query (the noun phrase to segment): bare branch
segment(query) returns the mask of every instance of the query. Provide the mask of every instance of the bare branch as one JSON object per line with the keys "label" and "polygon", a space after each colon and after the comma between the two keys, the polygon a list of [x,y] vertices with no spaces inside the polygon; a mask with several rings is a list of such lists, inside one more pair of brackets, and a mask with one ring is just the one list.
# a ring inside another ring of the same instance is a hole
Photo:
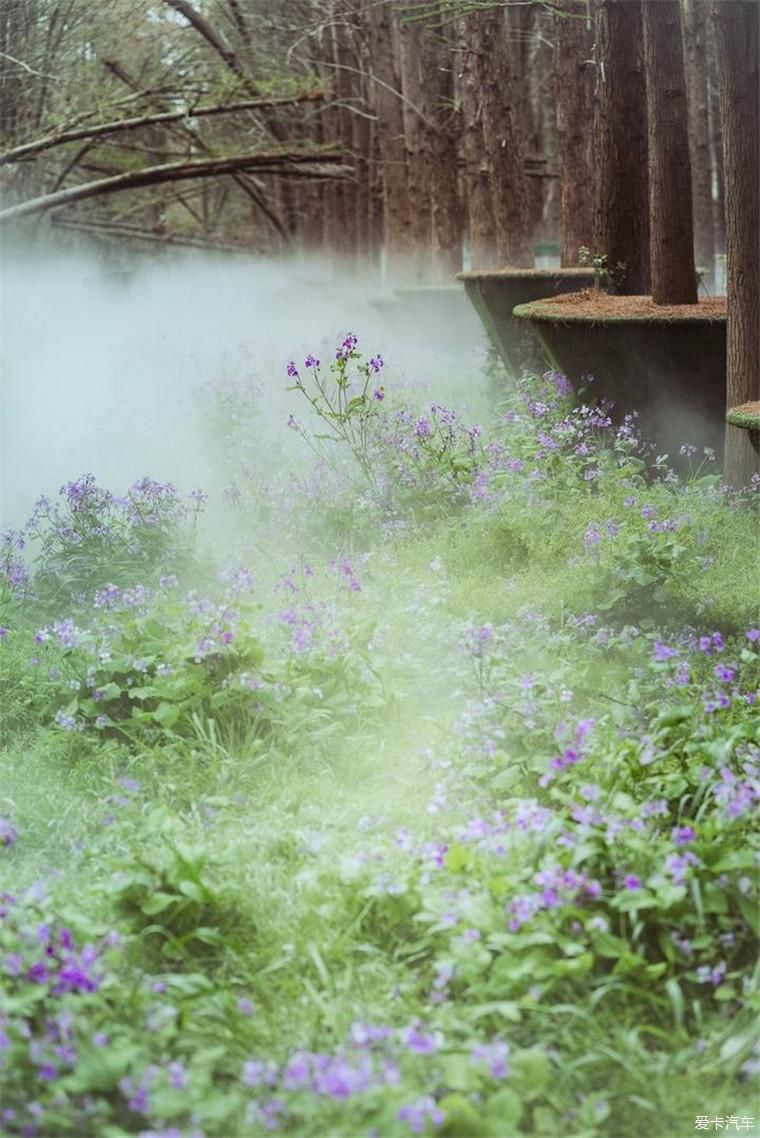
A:
{"label": "bare branch", "polygon": [[0,51],[0,57],[14,64],[33,76],[46,79],[52,79],[59,82],[61,77],[39,71],[22,61],[7,53]]}
{"label": "bare branch", "polygon": [[208,158],[162,165],[116,175],[32,199],[0,212],[0,223],[46,211],[80,200],[140,188],[151,185],[238,172],[242,170],[255,169],[262,173],[276,173],[283,177],[342,178],[351,175],[351,168],[341,165],[342,155],[334,152],[276,152],[233,155],[219,158]]}
{"label": "bare branch", "polygon": [[243,102],[209,107],[189,107],[183,110],[159,113],[90,126],[80,127],[51,134],[44,137],[18,146],[0,155],[0,166],[21,160],[69,142],[100,137],[127,130],[196,118],[231,114],[238,111],[296,105],[305,102],[321,101],[324,97],[322,92],[314,91],[288,97],[251,99]]}

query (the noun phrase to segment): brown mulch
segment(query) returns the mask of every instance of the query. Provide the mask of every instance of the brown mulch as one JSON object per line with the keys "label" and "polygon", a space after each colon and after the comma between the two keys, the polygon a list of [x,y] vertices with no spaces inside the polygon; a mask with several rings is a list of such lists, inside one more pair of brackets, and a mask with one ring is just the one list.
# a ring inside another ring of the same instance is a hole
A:
{"label": "brown mulch", "polygon": [[699,298],[698,305],[656,305],[650,296],[616,296],[592,289],[585,289],[580,291],[558,295],[535,303],[551,310],[560,309],[571,315],[605,318],[624,318],[693,319],[701,320],[708,319],[721,320],[726,318],[727,305],[725,297]]}
{"label": "brown mulch", "polygon": [[750,415],[760,417],[760,400],[755,401],[751,401],[731,409],[736,413],[740,413],[746,415]]}

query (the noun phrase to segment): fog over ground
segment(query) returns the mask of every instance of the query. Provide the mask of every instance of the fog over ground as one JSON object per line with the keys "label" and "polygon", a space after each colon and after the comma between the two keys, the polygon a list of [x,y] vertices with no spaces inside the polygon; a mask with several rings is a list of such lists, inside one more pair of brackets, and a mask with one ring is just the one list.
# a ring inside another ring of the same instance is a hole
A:
{"label": "fog over ground", "polygon": [[255,383],[265,392],[263,416],[268,432],[284,429],[288,413],[300,409],[287,389],[286,363],[315,350],[325,363],[348,330],[356,333],[367,356],[379,352],[387,359],[386,383],[411,382],[428,386],[431,398],[466,398],[485,360],[485,343],[463,296],[461,327],[433,320],[426,325],[402,312],[382,313],[372,303],[394,297],[392,287],[317,262],[178,252],[161,258],[106,259],[96,254],[63,250],[45,253],[36,248],[31,253],[7,252],[0,271],[0,359],[2,366],[2,452],[0,512],[4,524],[23,522],[40,493],[55,495],[61,483],[91,471],[100,483],[117,492],[142,475],[175,482],[182,490],[208,486],[208,434],[203,428],[204,403],[196,394],[204,384],[234,380]]}

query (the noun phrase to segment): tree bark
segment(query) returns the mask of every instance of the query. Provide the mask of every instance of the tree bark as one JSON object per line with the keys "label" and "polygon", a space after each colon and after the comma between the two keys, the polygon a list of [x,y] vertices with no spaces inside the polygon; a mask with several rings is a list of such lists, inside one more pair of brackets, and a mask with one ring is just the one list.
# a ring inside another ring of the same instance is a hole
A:
{"label": "tree bark", "polygon": [[[758,67],[758,6],[756,0],[714,0],[713,9],[718,49],[718,61],[726,188],[727,291],[728,311],[727,346],[727,403],[729,408],[760,399],[760,181],[758,140],[760,133],[760,83]],[[741,488],[760,470],[760,462],[749,432],[727,425],[724,477],[728,484]]]}
{"label": "tree bark", "polygon": [[694,218],[694,250],[697,266],[707,268],[709,276],[713,277],[715,252],[709,127],[707,61],[707,13],[706,0],[686,0],[685,36],[687,65],[690,157],[692,177],[692,194]]}
{"label": "tree bark", "polygon": [[593,122],[594,90],[592,57],[593,29],[586,22],[587,5],[584,0],[558,0],[554,24],[554,87],[561,201],[561,266],[566,267],[578,265],[578,251],[581,246],[590,247],[593,242],[593,195],[592,137],[589,125]]}
{"label": "tree bark", "polygon": [[612,272],[619,271],[617,291],[624,295],[650,294],[647,112],[643,52],[641,0],[599,0],[597,12],[597,71],[595,133],[597,184],[595,201],[594,252],[606,256]]}
{"label": "tree bark", "polygon": [[462,146],[464,162],[464,182],[470,261],[472,268],[483,269],[497,267],[499,260],[494,235],[493,205],[485,149],[475,46],[478,12],[462,16],[459,23],[459,47],[460,69],[458,76],[458,94],[462,123]]}
{"label": "tree bark", "polygon": [[655,305],[697,304],[697,288],[694,259],[693,226],[686,90],[680,0],[643,0],[643,22],[649,134],[648,138],[649,160],[650,243],[652,294]]}
{"label": "tree bark", "polygon": [[434,275],[447,280],[462,269],[463,214],[460,193],[458,168],[460,123],[455,101],[454,66],[450,46],[445,37],[444,28],[440,25],[428,38],[425,59],[425,71],[428,77],[433,102],[430,111],[433,123],[430,133],[430,194],[432,221],[432,263]]}
{"label": "tree bark", "polygon": [[724,153],[722,132],[717,61],[717,46],[713,44],[714,51],[708,52],[708,70],[710,137],[711,153],[715,171],[716,193],[713,212],[715,252],[719,255],[726,252],[725,202]]}
{"label": "tree bark", "polygon": [[521,267],[533,267],[533,259],[529,228],[528,202],[523,151],[523,139],[513,111],[514,93],[504,10],[499,8],[475,12],[472,19],[481,112],[494,215],[497,256],[499,264]]}
{"label": "tree bark", "polygon": [[409,204],[400,76],[398,66],[398,33],[396,8],[390,3],[382,3],[369,7],[372,74],[372,99],[377,119],[377,137],[382,167],[384,238],[387,272],[391,275],[402,272],[406,269],[411,244],[411,221]]}
{"label": "tree bark", "polygon": [[411,236],[410,262],[414,275],[420,280],[428,275],[432,242],[430,122],[427,116],[430,110],[429,86],[432,78],[426,73],[424,48],[430,30],[418,20],[401,22],[399,32],[401,74],[404,99],[402,109],[405,135]]}

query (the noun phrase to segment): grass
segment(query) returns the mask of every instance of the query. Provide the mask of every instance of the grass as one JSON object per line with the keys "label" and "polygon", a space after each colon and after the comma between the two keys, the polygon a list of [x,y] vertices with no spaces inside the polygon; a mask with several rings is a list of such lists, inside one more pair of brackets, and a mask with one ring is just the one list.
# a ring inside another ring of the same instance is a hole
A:
{"label": "grass", "polygon": [[[759,739],[752,696],[760,686],[757,583],[760,523],[755,496],[726,494],[705,467],[684,483],[649,468],[639,444],[573,413],[571,399],[552,380],[524,386],[499,407],[469,466],[470,437],[459,419],[442,449],[408,458],[424,408],[413,406],[406,443],[382,433],[407,394],[391,392],[379,426],[384,450],[371,452],[383,493],[373,497],[349,462],[301,472],[295,499],[290,475],[270,468],[245,481],[237,505],[210,504],[205,543],[178,588],[195,588],[193,636],[181,650],[181,603],[161,627],[145,623],[148,660],[112,662],[103,702],[111,722],[96,728],[86,681],[73,696],[66,668],[95,666],[87,637],[96,626],[126,627],[135,607],[119,601],[106,613],[74,598],[78,580],[57,573],[55,596],[10,600],[0,658],[5,688],[0,811],[19,832],[0,852],[0,887],[14,893],[0,935],[11,999],[0,1023],[4,1125],[10,1134],[102,1136],[254,1136],[277,1130],[302,1137],[437,1133],[454,1138],[546,1136],[629,1138],[690,1134],[700,1114],[756,1118],[756,939],[749,811]],[[61,925],[97,957],[95,986],[63,991],[27,971]],[[224,483],[245,460],[260,411],[256,399],[239,402],[212,391]],[[229,643],[196,616],[203,595],[236,610]],[[252,568],[255,585],[228,598],[213,563]],[[83,636],[77,645],[66,631],[35,647],[35,628],[70,616]],[[67,566],[65,532],[49,538],[58,566]],[[162,707],[173,700],[178,714],[168,729]],[[84,729],[56,727],[57,710]],[[263,662],[243,663],[254,639]],[[163,568],[160,549],[149,571],[156,582]],[[235,518],[234,558],[225,537]]]}

